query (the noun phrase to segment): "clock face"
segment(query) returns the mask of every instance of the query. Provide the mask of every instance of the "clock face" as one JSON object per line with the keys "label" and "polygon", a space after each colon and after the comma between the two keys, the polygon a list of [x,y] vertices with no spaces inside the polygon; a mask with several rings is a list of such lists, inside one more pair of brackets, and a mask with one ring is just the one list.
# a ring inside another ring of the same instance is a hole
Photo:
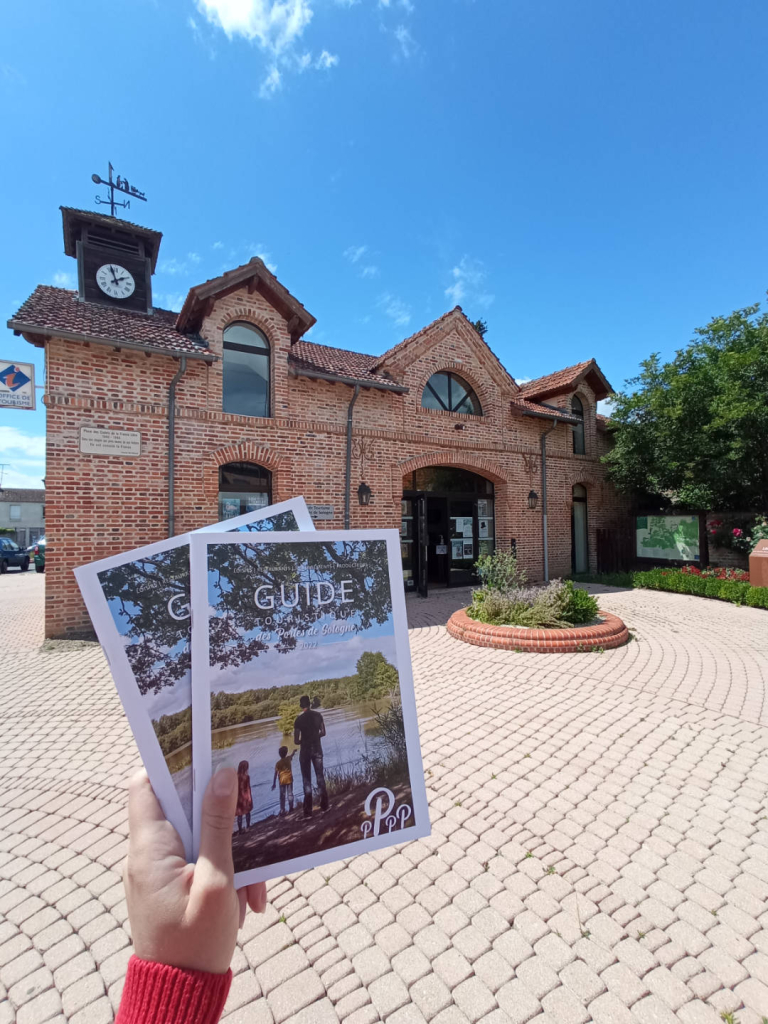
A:
{"label": "clock face", "polygon": [[96,281],[101,290],[110,297],[116,299],[124,299],[130,297],[135,289],[135,281],[131,273],[119,265],[110,263],[102,266],[96,271]]}

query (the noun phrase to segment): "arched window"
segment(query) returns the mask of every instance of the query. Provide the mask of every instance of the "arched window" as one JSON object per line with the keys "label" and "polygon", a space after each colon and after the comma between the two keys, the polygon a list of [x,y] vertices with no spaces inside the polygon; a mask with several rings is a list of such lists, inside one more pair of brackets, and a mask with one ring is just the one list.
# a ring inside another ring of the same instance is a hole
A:
{"label": "arched window", "polygon": [[235,414],[264,417],[270,416],[270,348],[268,340],[260,330],[246,323],[238,322],[226,328],[223,335],[223,411]]}
{"label": "arched window", "polygon": [[271,475],[269,471],[256,464],[245,462],[235,462],[222,465],[219,470],[219,519],[223,520],[260,509],[270,504],[271,498]]}
{"label": "arched window", "polygon": [[422,408],[477,415],[482,415],[482,410],[478,398],[468,383],[454,373],[442,371],[433,375],[426,384],[422,396]]}
{"label": "arched window", "polygon": [[574,395],[571,402],[571,411],[573,415],[579,418],[579,423],[573,425],[573,452],[577,454],[585,454],[584,414],[583,404],[580,398]]}

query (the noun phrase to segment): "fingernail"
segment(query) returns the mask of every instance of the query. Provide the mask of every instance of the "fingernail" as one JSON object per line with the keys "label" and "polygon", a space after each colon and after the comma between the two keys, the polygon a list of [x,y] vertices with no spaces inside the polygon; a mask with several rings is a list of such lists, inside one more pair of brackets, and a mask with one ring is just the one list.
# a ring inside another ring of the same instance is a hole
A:
{"label": "fingernail", "polygon": [[213,779],[213,791],[215,795],[222,798],[230,795],[233,791],[236,779],[236,775],[233,769],[227,766],[223,765],[217,769]]}

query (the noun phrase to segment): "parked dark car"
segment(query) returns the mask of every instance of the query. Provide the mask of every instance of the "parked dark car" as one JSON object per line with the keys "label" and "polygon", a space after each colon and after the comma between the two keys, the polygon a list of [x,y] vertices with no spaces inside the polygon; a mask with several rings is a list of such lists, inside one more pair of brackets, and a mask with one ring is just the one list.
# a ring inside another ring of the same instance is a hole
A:
{"label": "parked dark car", "polygon": [[45,561],[46,541],[45,537],[41,537],[33,547],[35,569],[37,573],[43,573],[45,570]]}
{"label": "parked dark car", "polygon": [[25,571],[29,568],[30,560],[29,554],[24,550],[13,540],[7,537],[0,536],[0,574],[4,574],[11,567],[18,567],[21,571]]}

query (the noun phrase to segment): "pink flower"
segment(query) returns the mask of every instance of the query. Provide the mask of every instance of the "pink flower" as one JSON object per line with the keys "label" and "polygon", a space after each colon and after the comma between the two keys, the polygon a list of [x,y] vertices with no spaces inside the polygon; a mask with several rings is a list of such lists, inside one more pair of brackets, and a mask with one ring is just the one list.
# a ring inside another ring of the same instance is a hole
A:
{"label": "pink flower", "polygon": [[732,532],[734,537],[738,537],[742,536],[743,531],[739,528],[734,528]]}

